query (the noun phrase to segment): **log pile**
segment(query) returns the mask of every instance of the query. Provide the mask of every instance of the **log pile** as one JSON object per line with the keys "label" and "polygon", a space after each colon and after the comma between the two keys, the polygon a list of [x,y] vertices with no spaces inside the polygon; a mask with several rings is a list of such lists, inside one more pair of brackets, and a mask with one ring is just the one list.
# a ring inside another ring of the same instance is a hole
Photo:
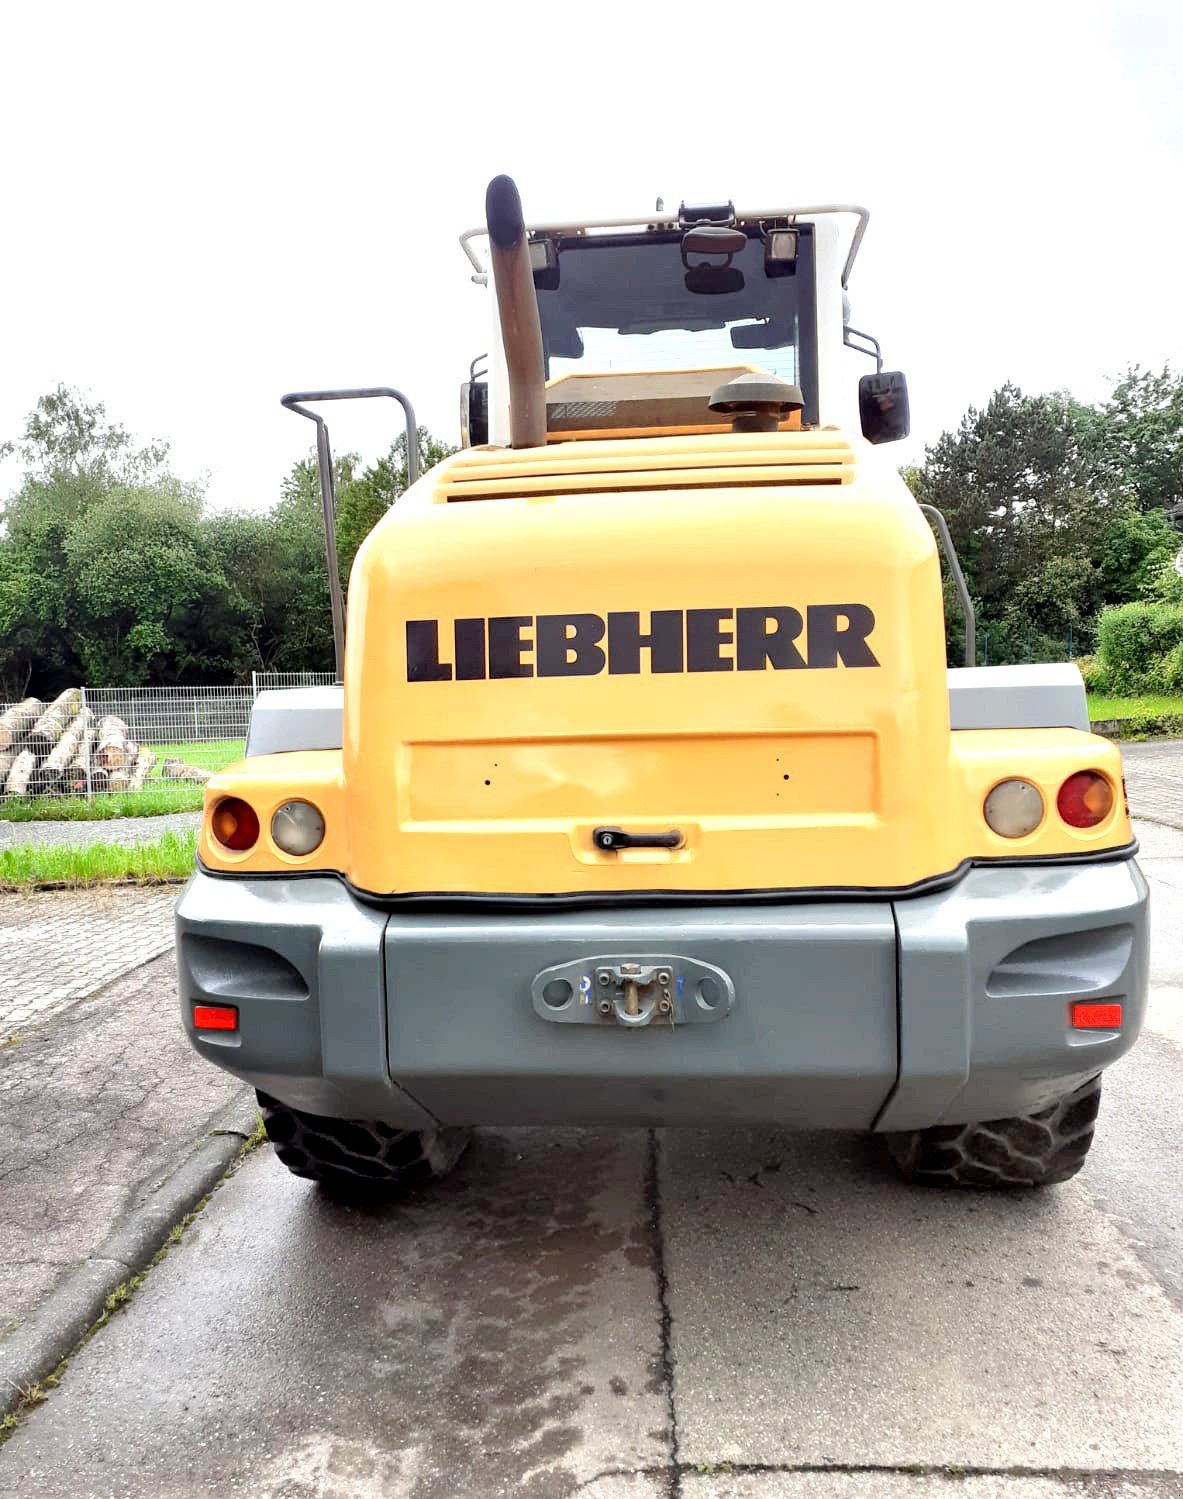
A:
{"label": "log pile", "polygon": [[[104,714],[97,722],[90,708],[83,706],[81,689],[71,687],[47,704],[32,696],[0,712],[0,801],[5,797],[80,796],[90,792],[137,792],[143,790],[158,761],[156,751],[137,743],[128,724],[116,715]],[[160,771],[167,780],[204,784],[212,773],[170,758]]]}

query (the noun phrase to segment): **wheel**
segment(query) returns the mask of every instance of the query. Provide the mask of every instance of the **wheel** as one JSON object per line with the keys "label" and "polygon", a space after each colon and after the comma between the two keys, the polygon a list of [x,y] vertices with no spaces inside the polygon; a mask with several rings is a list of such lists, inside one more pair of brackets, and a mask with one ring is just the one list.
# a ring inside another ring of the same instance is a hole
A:
{"label": "wheel", "polygon": [[452,1170],[469,1142],[471,1132],[461,1127],[422,1131],[403,1130],[380,1122],[353,1121],[319,1116],[289,1107],[261,1092],[257,1093],[266,1131],[279,1160],[295,1175],[315,1181],[342,1193],[381,1193],[442,1177]]}
{"label": "wheel", "polygon": [[985,1188],[1041,1187],[1064,1182],[1079,1172],[1091,1145],[1101,1097],[1100,1074],[1036,1114],[963,1125],[936,1126],[920,1130],[887,1134],[885,1138],[893,1159],[906,1179],[922,1185]]}

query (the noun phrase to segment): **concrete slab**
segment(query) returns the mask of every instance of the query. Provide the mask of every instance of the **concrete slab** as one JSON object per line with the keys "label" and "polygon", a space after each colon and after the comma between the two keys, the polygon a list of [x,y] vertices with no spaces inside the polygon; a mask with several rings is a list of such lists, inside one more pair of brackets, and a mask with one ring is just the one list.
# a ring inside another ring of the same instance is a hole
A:
{"label": "concrete slab", "polygon": [[905,1466],[918,1463],[993,1468],[1183,1469],[1183,1310],[1172,1302],[1078,1181],[1041,1196],[944,1194],[906,1187],[884,1171],[873,1139],[756,1132],[665,1135],[661,1169],[681,1457],[687,1462]]}
{"label": "concrete slab", "polygon": [[287,1174],[268,1151],[251,1157],[149,1279],[128,1309],[72,1360],[67,1381],[0,1452],[0,1489],[33,1499],[118,1495],[122,1499],[185,1499],[242,1494],[261,1499],[330,1495],[550,1499],[579,1490],[606,1499],[647,1499],[668,1449],[668,1406],[662,1385],[646,1137],[641,1132],[484,1132],[449,1181],[372,1210],[348,1209]]}
{"label": "concrete slab", "polygon": [[993,1473],[977,1475],[952,1474],[942,1475],[886,1473],[882,1471],[847,1472],[836,1470],[819,1473],[767,1472],[752,1474],[688,1474],[682,1480],[682,1499],[1174,1499],[1183,1493],[1183,1480],[1177,1475],[1066,1474],[1061,1476],[1040,1476]]}
{"label": "concrete slab", "polygon": [[170,954],[140,968],[112,987],[27,1032],[0,1054],[0,1339],[32,1312],[63,1274],[99,1250],[132,1201],[171,1168],[243,1089],[239,1081],[201,1061],[189,1046],[178,1019],[174,962]]}

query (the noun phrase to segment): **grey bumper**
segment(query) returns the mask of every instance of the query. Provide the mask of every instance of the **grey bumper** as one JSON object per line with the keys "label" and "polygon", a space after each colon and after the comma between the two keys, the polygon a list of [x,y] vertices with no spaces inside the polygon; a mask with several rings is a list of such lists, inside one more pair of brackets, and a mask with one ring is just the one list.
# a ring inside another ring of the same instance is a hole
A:
{"label": "grey bumper", "polygon": [[[791,1126],[899,1129],[1032,1112],[1114,1060],[1132,1045],[1142,1022],[1147,986],[1147,887],[1134,862],[978,868],[944,892],[902,900],[456,915],[388,912],[362,904],[336,879],[191,878],[177,906],[181,1016],[200,1053],[291,1105],[331,1116],[379,1119],[414,1129],[430,1123],[778,1123]],[[531,983],[552,965],[667,952],[720,968],[734,983],[734,1007],[718,1023],[635,1029],[549,1023],[531,1001]],[[1121,998],[1126,1019],[1119,1033],[1073,1031],[1068,1020],[1072,1000]],[[237,1004],[238,1032],[194,1031],[193,1005]]]}

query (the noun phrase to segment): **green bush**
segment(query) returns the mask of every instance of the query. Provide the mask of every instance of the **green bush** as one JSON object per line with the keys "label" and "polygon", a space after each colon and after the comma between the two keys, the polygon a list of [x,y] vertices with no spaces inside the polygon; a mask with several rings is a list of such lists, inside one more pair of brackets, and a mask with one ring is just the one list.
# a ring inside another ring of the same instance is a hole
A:
{"label": "green bush", "polygon": [[1087,693],[1105,695],[1109,694],[1109,676],[1103,665],[1096,656],[1082,656],[1077,658],[1076,664],[1081,673]]}
{"label": "green bush", "polygon": [[1107,691],[1134,694],[1150,690],[1171,691],[1183,682],[1174,675],[1183,665],[1179,649],[1183,644],[1183,606],[1164,603],[1132,603],[1102,610],[1098,624],[1098,655],[1106,677]]}

